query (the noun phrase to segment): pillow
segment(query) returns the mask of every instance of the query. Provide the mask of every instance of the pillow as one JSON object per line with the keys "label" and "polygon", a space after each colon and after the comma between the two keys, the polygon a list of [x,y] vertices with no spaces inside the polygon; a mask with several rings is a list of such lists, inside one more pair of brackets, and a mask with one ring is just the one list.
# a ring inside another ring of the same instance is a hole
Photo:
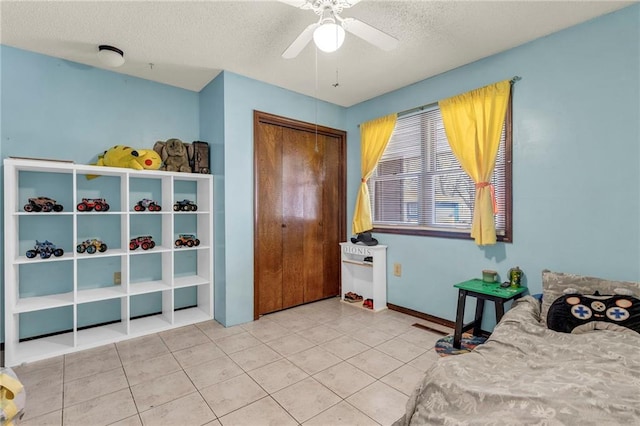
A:
{"label": "pillow", "polygon": [[599,278],[563,273],[561,273],[544,270],[542,274],[543,297],[541,309],[541,315],[540,319],[543,323],[547,324],[547,314],[552,303],[557,299],[563,296],[563,292],[567,289],[574,288],[578,294],[593,294],[597,291],[601,294],[615,294],[614,290],[622,288],[629,289],[634,295],[640,295],[640,283],[635,282],[610,281]]}
{"label": "pillow", "polygon": [[578,334],[597,329],[604,329],[620,331],[633,331],[640,334],[640,300],[630,295],[611,295],[602,296],[598,294],[590,295],[579,294],[573,290],[555,300],[550,307],[547,316],[547,324],[549,329],[561,332]]}

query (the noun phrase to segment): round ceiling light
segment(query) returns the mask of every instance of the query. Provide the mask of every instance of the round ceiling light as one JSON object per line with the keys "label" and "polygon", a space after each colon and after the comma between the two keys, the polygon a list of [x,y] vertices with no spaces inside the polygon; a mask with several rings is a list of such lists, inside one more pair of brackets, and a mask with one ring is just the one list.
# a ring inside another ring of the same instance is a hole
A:
{"label": "round ceiling light", "polygon": [[98,57],[101,62],[105,65],[111,67],[119,67],[125,63],[123,51],[115,47],[107,45],[100,45],[98,48]]}
{"label": "round ceiling light", "polygon": [[323,51],[329,53],[337,51],[343,43],[345,38],[345,31],[341,26],[334,23],[325,23],[314,30],[313,37],[316,46]]}

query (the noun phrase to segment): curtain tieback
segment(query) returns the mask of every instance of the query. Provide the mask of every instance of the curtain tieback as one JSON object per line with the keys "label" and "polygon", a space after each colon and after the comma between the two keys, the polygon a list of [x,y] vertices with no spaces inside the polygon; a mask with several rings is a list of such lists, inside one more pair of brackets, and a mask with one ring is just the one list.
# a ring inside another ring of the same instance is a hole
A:
{"label": "curtain tieback", "polygon": [[366,178],[362,178],[361,181],[361,183],[367,183],[367,179]]}
{"label": "curtain tieback", "polygon": [[495,195],[495,190],[494,185],[493,185],[488,182],[480,182],[475,184],[475,188],[478,189],[482,188],[489,187],[491,193],[491,197],[492,201],[494,214],[498,214],[498,208],[497,201]]}

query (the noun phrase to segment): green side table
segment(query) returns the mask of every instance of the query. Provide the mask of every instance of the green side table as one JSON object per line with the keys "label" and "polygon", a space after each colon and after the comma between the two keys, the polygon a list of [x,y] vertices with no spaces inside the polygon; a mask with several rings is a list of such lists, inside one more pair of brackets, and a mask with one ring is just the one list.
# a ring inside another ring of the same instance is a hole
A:
{"label": "green side table", "polygon": [[[527,287],[521,287],[513,288],[509,287],[505,288],[500,287],[500,283],[487,283],[479,279],[473,279],[453,285],[459,290],[458,297],[457,311],[453,345],[457,349],[461,349],[461,341],[462,333],[472,328],[474,337],[481,335],[481,325],[485,300],[493,301],[495,305],[496,315],[496,322],[500,321],[504,314],[504,304],[508,301],[512,300],[518,297],[526,291]],[[464,320],[465,305],[467,296],[475,297],[477,301],[474,321],[465,325]]]}

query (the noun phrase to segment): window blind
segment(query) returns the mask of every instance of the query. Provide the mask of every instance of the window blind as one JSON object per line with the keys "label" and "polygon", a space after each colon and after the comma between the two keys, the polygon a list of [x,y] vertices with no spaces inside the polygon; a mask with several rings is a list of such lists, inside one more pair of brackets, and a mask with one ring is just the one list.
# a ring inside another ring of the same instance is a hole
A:
{"label": "window blind", "polygon": [[[464,232],[470,232],[475,194],[475,184],[462,169],[449,146],[439,108],[435,107],[398,118],[393,134],[374,173],[368,182],[374,227],[417,229],[428,229]],[[503,126],[499,151],[491,183],[494,185],[498,208],[498,213],[495,217],[496,229],[499,235],[504,234],[506,225],[505,210],[506,183],[505,126]]]}

